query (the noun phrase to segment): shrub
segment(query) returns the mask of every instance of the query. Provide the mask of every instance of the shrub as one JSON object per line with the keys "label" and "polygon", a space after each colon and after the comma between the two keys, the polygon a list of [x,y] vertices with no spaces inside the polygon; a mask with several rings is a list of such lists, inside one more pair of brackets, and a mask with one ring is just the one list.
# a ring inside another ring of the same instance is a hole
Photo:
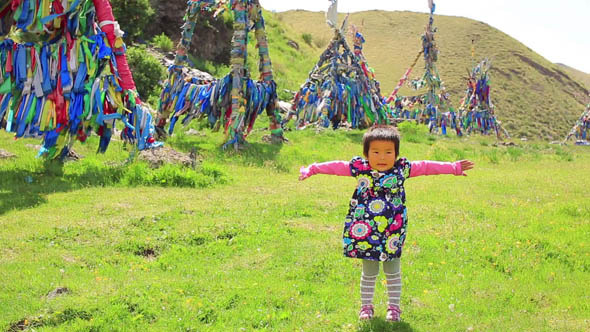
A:
{"label": "shrub", "polygon": [[166,72],[165,68],[160,64],[159,60],[147,52],[145,46],[139,46],[137,47],[130,47],[127,51],[127,59],[135,81],[138,92],[142,98],[148,100],[150,95],[157,91],[158,83],[165,78]]}
{"label": "shrub", "polygon": [[312,46],[312,39],[313,39],[311,34],[309,33],[303,33],[302,36],[302,38],[305,42],[307,44],[310,46]]}
{"label": "shrub", "polygon": [[[408,121],[406,122],[402,122],[398,124],[398,128],[400,132],[402,138],[402,142],[419,143],[426,143],[426,140],[432,135],[429,135],[427,127],[413,122]],[[433,141],[435,140],[433,137]]]}
{"label": "shrub", "polygon": [[159,49],[164,52],[169,52],[173,50],[174,46],[173,41],[164,33],[159,34],[161,35],[156,35],[152,40],[152,44]]}
{"label": "shrub", "polygon": [[156,169],[151,169],[146,163],[138,162],[128,166],[122,176],[121,183],[128,186],[148,185],[154,185],[168,187],[207,187],[216,184],[222,184],[226,182],[225,177],[225,173],[218,167],[211,165],[204,166],[202,170],[195,170],[177,165],[168,164]]}

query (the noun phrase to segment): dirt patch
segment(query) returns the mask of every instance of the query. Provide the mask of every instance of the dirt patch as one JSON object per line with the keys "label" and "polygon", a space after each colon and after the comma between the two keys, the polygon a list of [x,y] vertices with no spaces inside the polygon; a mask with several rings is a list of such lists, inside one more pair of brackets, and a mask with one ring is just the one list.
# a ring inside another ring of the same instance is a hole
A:
{"label": "dirt patch", "polygon": [[188,167],[195,167],[197,160],[196,152],[191,152],[190,154],[177,151],[169,147],[161,147],[153,149],[147,149],[140,152],[138,158],[147,162],[153,168],[157,168],[162,166],[166,164],[181,164]]}
{"label": "dirt patch", "polygon": [[26,147],[33,149],[37,151],[41,148],[41,145],[29,144],[25,144]]}
{"label": "dirt patch", "polygon": [[582,86],[575,81],[571,79],[571,77],[563,72],[559,70],[552,70],[543,66],[540,64],[527,57],[513,51],[513,54],[529,65],[543,75],[548,76],[556,80],[565,85],[568,85],[576,89],[583,91],[586,96],[589,92]]}
{"label": "dirt patch", "polygon": [[47,299],[52,299],[61,295],[63,295],[71,292],[70,291],[67,287],[57,287],[57,288],[50,292],[46,295]]}
{"label": "dirt patch", "polygon": [[16,155],[9,152],[5,150],[1,149],[0,150],[0,159],[6,159],[15,158],[16,156]]}
{"label": "dirt patch", "polygon": [[262,140],[263,142],[271,144],[278,144],[287,143],[288,141],[288,139],[282,136],[277,136],[270,134],[262,136]]}
{"label": "dirt patch", "polygon": [[498,142],[493,145],[494,146],[519,146],[513,142]]}
{"label": "dirt patch", "polygon": [[515,52],[513,52],[513,55],[517,56],[522,61],[526,63],[533,68],[543,75],[551,77],[557,80],[561,83],[564,83],[563,78],[559,75],[553,71],[543,66],[529,58],[525,56]]}
{"label": "dirt patch", "polygon": [[72,149],[71,148],[68,152],[68,153],[65,158],[65,161],[76,161],[80,160],[84,158],[84,156],[79,154]]}
{"label": "dirt patch", "polygon": [[155,249],[148,247],[144,248],[141,248],[141,249],[134,252],[135,255],[144,257],[145,258],[148,260],[155,260],[158,255],[157,251]]}
{"label": "dirt patch", "polygon": [[26,319],[21,319],[21,320],[10,325],[6,331],[7,332],[12,332],[23,331],[28,328],[32,326],[29,325],[29,321]]}
{"label": "dirt patch", "polygon": [[192,136],[196,136],[205,137],[206,135],[205,133],[201,132],[198,131],[192,128],[185,132],[186,135]]}
{"label": "dirt patch", "polygon": [[40,328],[46,326],[50,326],[55,327],[70,321],[81,320],[87,321],[92,319],[92,314],[86,310],[67,308],[65,310],[58,312],[51,312],[40,315],[36,317],[32,317],[24,318],[8,326],[7,332],[15,332],[27,330],[35,330],[35,328]]}

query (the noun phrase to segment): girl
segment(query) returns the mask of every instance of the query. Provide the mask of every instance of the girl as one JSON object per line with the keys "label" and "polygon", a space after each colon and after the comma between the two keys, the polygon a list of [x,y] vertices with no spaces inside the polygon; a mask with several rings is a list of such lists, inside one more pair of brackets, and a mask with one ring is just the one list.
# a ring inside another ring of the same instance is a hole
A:
{"label": "girl", "polygon": [[374,314],[372,302],[376,280],[379,272],[379,261],[383,262],[383,269],[386,277],[388,300],[388,306],[386,318],[389,321],[400,321],[401,272],[400,267],[400,258],[406,237],[407,215],[404,183],[407,178],[415,176],[444,174],[467,175],[463,172],[471,169],[475,166],[471,161],[465,160],[450,163],[427,161],[410,162],[404,158],[399,158],[400,135],[395,127],[383,125],[376,125],[363,135],[363,150],[365,158],[355,157],[350,162],[338,161],[315,163],[307,167],[301,167],[299,180],[303,180],[315,174],[326,174],[357,177],[358,183],[350,202],[344,226],[343,242],[344,256],[363,259],[363,267],[360,286],[361,300],[360,319],[371,319]]}

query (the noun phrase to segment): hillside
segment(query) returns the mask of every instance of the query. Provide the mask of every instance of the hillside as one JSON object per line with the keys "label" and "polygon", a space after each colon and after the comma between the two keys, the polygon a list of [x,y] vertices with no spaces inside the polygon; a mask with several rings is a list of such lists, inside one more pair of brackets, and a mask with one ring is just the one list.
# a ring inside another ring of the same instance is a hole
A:
{"label": "hillside", "polygon": [[590,87],[590,74],[587,73],[576,69],[566,65],[564,64],[558,63],[556,64],[560,67],[573,78],[576,79],[585,84],[586,87]]}
{"label": "hillside", "polygon": [[[496,105],[499,117],[514,137],[523,135],[551,139],[562,138],[572,126],[586,103],[588,91],[580,77],[547,60],[510,36],[484,23],[465,18],[435,15],[435,25],[439,29],[436,38],[440,51],[438,69],[456,106],[463,95],[467,70],[472,67],[471,50],[471,40],[475,38],[476,44],[475,62],[487,56],[493,61],[492,78],[492,99]],[[407,12],[367,11],[351,14],[349,22],[358,26],[362,26],[366,41],[364,51],[369,63],[374,68],[385,95],[390,92],[421,48],[420,37],[428,18],[426,14]],[[316,57],[320,54],[330,39],[332,33],[324,22],[324,13],[298,10],[275,14],[287,27],[296,31],[300,37],[304,33],[311,33]],[[415,68],[412,77],[422,75],[423,62],[422,58]],[[417,94],[406,86],[400,94]]]}

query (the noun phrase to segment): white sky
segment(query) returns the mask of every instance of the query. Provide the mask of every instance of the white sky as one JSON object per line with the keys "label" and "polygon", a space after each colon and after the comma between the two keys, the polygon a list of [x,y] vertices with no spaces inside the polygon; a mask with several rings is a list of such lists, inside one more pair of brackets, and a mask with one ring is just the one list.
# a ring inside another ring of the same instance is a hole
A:
{"label": "white sky", "polygon": [[[484,22],[510,35],[554,63],[562,63],[590,74],[590,25],[585,23],[590,21],[590,0],[435,0],[436,8],[435,14],[454,16],[461,16]],[[427,0],[339,0],[338,11],[343,13],[376,9],[392,11],[397,10],[405,10],[417,12],[428,12]],[[267,10],[282,11],[293,9],[303,9],[313,11],[326,11],[330,2],[326,0],[260,0],[261,5]]]}

